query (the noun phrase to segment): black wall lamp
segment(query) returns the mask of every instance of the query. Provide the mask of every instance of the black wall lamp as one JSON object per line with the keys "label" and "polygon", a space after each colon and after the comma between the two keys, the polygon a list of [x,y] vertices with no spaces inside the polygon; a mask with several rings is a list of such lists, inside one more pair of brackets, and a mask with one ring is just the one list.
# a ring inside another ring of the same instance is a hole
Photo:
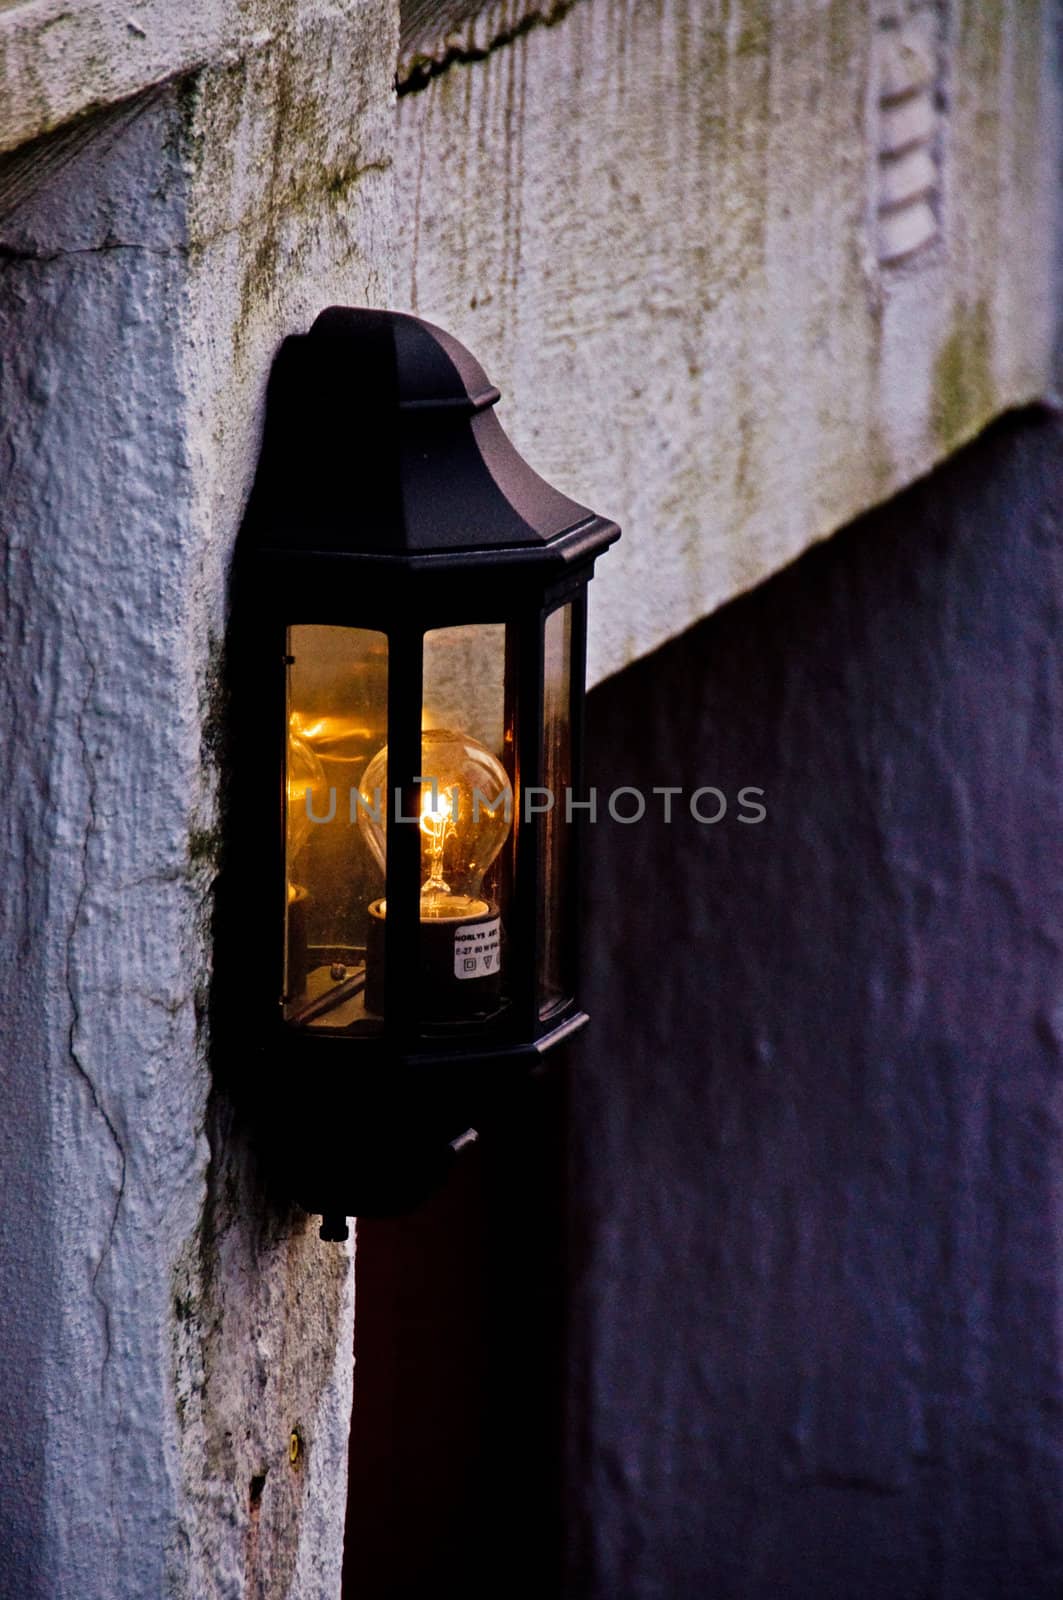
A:
{"label": "black wall lamp", "polygon": [[239,1091],[290,1197],[323,1216],[322,1237],[345,1237],[347,1216],[403,1209],[436,1183],[455,1141],[548,1052],[587,1021],[577,1002],[581,775],[587,587],[596,560],[620,530],[549,486],[516,453],[493,414],[498,392],[462,345],[429,323],[399,313],[330,308],[305,335],[285,339],[272,371],[260,463],[238,546],[230,643],[234,776],[228,813],[231,844],[220,920],[227,959],[219,1006],[227,1054],[239,1055]]}

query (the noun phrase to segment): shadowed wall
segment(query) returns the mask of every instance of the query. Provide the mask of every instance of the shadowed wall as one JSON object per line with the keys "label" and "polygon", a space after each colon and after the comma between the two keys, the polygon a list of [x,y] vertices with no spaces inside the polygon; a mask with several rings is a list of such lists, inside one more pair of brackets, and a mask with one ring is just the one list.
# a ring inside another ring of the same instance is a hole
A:
{"label": "shadowed wall", "polygon": [[[732,801],[724,821],[699,827],[677,797],[674,821],[593,827],[586,1000],[593,1019],[572,1081],[574,1250],[570,1583],[572,1600],[905,1600],[909,1597],[1046,1600],[1063,1592],[1060,1340],[1059,1066],[1063,1019],[1063,725],[1061,721],[1063,428],[1036,413],[1001,424],[933,476],[593,694],[590,777],[599,787],[716,784]],[[768,819],[757,827],[737,822],[736,794],[745,784],[764,788]]]}

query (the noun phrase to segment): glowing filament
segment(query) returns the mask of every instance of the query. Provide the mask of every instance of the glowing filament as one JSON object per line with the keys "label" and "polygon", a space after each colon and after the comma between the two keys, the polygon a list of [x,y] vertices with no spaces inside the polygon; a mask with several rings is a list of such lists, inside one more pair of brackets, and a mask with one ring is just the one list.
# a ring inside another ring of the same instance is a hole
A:
{"label": "glowing filament", "polygon": [[450,887],[441,874],[446,839],[455,832],[454,809],[453,798],[448,804],[440,804],[438,793],[427,786],[422,792],[422,803],[420,827],[428,840],[429,875],[421,890],[422,897],[430,901],[440,896],[450,894]]}

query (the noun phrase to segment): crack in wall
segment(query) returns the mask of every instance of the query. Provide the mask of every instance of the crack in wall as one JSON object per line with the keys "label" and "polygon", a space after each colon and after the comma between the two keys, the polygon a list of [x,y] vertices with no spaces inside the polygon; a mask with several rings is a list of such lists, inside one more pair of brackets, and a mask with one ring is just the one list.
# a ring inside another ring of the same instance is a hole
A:
{"label": "crack in wall", "polygon": [[303,207],[310,199],[344,199],[351,189],[367,175],[388,173],[392,162],[388,159],[351,162],[317,174],[313,181],[286,192],[280,201],[270,200],[251,206],[235,220],[208,230],[197,231],[191,239],[156,245],[134,240],[106,240],[83,246],[58,247],[39,250],[25,249],[0,241],[0,262],[41,265],[76,257],[103,255],[125,251],[165,257],[189,258],[201,253],[220,241],[237,235],[246,236],[253,227],[273,218],[287,206]]}
{"label": "crack in wall", "polygon": [[104,1351],[100,1377],[101,1386],[112,1351],[111,1307],[99,1284],[100,1275],[112,1252],[118,1219],[126,1188],[128,1160],[115,1123],[102,1101],[94,1080],[78,1052],[77,1039],[81,1016],[73,974],[74,947],[89,886],[89,847],[98,824],[96,805],[96,777],[85,734],[85,720],[96,686],[97,676],[95,663],[75,620],[71,617],[71,629],[85,658],[87,685],[76,719],[75,728],[87,781],[89,819],[82,838],[80,882],[66,945],[66,963],[65,982],[71,1013],[68,1041],[68,1052],[73,1066],[87,1087],[95,1110],[111,1138],[119,1159],[119,1179],[105,1243],[92,1274],[91,1291],[102,1312]]}
{"label": "crack in wall", "polygon": [[0,243],[0,261],[41,264],[46,264],[72,257],[87,256],[123,251],[128,251],[165,256],[188,253],[189,246],[179,244],[163,246],[154,246],[142,243],[123,241],[105,241],[98,244],[80,247],[62,248],[39,252],[24,250]]}

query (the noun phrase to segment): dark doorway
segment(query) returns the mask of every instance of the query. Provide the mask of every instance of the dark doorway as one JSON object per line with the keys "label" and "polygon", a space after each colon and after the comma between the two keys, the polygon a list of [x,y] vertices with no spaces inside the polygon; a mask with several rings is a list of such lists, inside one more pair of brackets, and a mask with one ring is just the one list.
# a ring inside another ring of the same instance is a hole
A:
{"label": "dark doorway", "polygon": [[418,1600],[446,1588],[464,1596],[544,1597],[558,1594],[564,1254],[562,1124],[565,1078],[561,1068],[533,1081],[480,1142],[462,1151],[443,1190],[412,1216],[357,1224],[355,1383],[344,1573],[344,1600]]}

